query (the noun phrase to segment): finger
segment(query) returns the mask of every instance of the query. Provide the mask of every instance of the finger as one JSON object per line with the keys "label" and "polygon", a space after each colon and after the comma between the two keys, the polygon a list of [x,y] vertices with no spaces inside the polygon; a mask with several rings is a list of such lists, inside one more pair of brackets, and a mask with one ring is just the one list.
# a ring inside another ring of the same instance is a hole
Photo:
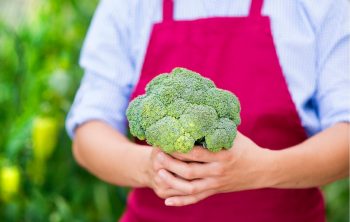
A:
{"label": "finger", "polygon": [[187,163],[183,162],[163,153],[159,153],[157,157],[157,159],[160,163],[161,167],[185,179],[191,180],[194,179],[203,178],[217,175],[216,168],[212,163],[193,163],[195,162]]}
{"label": "finger", "polygon": [[178,159],[185,161],[207,162],[213,162],[217,161],[218,157],[218,153],[211,152],[207,149],[199,146],[195,146],[189,153],[182,153],[176,152],[170,155]]}
{"label": "finger", "polygon": [[167,170],[162,169],[158,171],[158,173],[159,177],[168,185],[173,189],[180,191],[186,194],[190,194],[190,191],[192,191],[192,186],[189,182],[178,177],[176,177],[167,171]]}
{"label": "finger", "polygon": [[170,197],[165,200],[165,205],[170,206],[181,206],[193,204],[198,202],[214,194],[214,191],[210,190],[191,195],[184,196],[180,196]]}
{"label": "finger", "polygon": [[211,189],[215,188],[215,184],[213,179],[209,178],[203,179],[199,179],[191,181],[187,181],[183,179],[175,177],[170,173],[167,171],[163,169],[159,170],[158,175],[173,189],[178,190],[186,194],[193,194],[205,191]]}
{"label": "finger", "polygon": [[[168,190],[173,190],[171,189],[176,190],[174,189],[172,187],[172,186],[168,184],[165,180],[160,177],[161,176],[156,175],[154,178],[155,186],[156,184],[157,189]],[[175,190],[177,191],[177,194],[185,195],[187,193],[181,192],[183,191]],[[177,178],[176,175],[175,178]]]}
{"label": "finger", "polygon": [[158,189],[154,191],[158,197],[163,198],[163,199],[175,196],[180,196],[184,195],[184,193],[174,189]]}
{"label": "finger", "polygon": [[153,148],[152,153],[152,167],[155,172],[156,172],[162,168],[163,168],[163,167],[160,161],[158,161],[162,159],[160,157],[159,159],[159,154],[165,154],[158,148]]}
{"label": "finger", "polygon": [[155,185],[154,192],[161,198],[167,198],[173,196],[179,196],[184,195],[186,194],[178,190],[176,190],[172,188],[163,180],[158,176],[155,176],[154,179]]}
{"label": "finger", "polygon": [[152,152],[152,156],[153,158],[159,154],[157,153],[161,153],[162,152],[159,148],[155,147],[153,147]]}

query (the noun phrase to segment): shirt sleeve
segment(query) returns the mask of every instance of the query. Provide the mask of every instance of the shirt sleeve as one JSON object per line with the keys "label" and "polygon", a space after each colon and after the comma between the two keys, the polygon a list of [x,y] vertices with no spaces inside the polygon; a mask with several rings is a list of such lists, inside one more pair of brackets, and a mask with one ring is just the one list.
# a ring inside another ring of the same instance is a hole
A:
{"label": "shirt sleeve", "polygon": [[79,125],[91,120],[102,120],[114,128],[122,133],[126,133],[126,120],[125,113],[132,88],[131,81],[135,72],[129,49],[130,44],[129,39],[129,28],[130,26],[128,16],[129,11],[127,1],[117,0],[102,0],[97,8],[85,40],[81,53],[80,64],[84,71],[84,75],[66,120],[66,128],[70,137],[74,137],[74,131]]}
{"label": "shirt sleeve", "polygon": [[349,17],[348,13],[349,9],[349,2],[345,1],[333,1],[333,4],[318,31],[317,36],[317,49],[318,53],[317,64],[317,70],[318,74],[316,95],[315,96],[317,108],[322,130],[338,122],[350,122],[350,76],[349,68],[350,32]]}

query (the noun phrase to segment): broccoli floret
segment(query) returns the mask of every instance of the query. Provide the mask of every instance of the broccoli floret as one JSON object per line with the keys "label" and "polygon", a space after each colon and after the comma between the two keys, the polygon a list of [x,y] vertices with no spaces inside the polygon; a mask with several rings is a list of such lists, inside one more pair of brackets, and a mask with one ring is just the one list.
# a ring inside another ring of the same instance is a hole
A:
{"label": "broccoli floret", "polygon": [[163,73],[165,74],[161,74],[152,79],[152,81],[147,84],[146,89],[146,93],[154,93],[151,91],[156,90],[157,90],[158,87],[156,86],[163,85],[165,84],[163,83],[167,81],[165,80],[170,77],[172,77],[167,73]]}
{"label": "broccoli floret", "polygon": [[240,124],[240,104],[236,96],[231,93],[231,92],[225,90],[213,88],[208,91],[207,97],[205,99],[205,104],[212,106],[216,111],[220,119],[221,118],[228,118],[234,121],[235,124],[238,125]]}
{"label": "broccoli floret", "polygon": [[174,68],[172,72],[159,75],[149,82],[146,88],[146,94],[142,95],[131,101],[127,110],[127,116],[131,134],[142,140],[146,139],[147,143],[153,146],[158,147],[168,153],[177,152],[187,153],[193,148],[195,144],[201,144],[209,150],[215,152],[223,149],[228,149],[232,147],[237,131],[237,127],[240,123],[240,104],[236,96],[228,91],[216,88],[215,84],[210,80],[195,72],[182,68]]}
{"label": "broccoli floret", "polygon": [[188,133],[196,140],[198,140],[206,135],[217,119],[218,118],[215,109],[209,106],[201,105],[190,105],[182,115],[180,115],[179,120],[181,125],[187,133]]}
{"label": "broccoli floret", "polygon": [[165,105],[160,101],[159,97],[158,97],[154,95],[150,95],[143,98],[142,101],[139,106],[140,112],[141,121],[140,123],[144,130],[145,129],[146,129],[157,121],[165,116],[167,111]]}
{"label": "broccoli floret", "polygon": [[167,115],[175,118],[179,118],[191,104],[180,98],[179,98],[172,103],[167,106]]}
{"label": "broccoli floret", "polygon": [[131,103],[130,101],[130,103],[126,113],[129,123],[130,133],[136,137],[141,140],[144,140],[145,138],[145,132],[141,125],[142,120],[141,116],[141,112],[140,105],[142,104],[143,100],[145,97],[145,95],[135,98]]}
{"label": "broccoli floret", "polygon": [[215,152],[219,151],[223,148],[228,149],[232,147],[234,139],[235,139],[237,132],[236,126],[234,122],[230,119],[226,118],[221,118],[216,122],[214,126],[205,138],[205,145],[210,151]]}
{"label": "broccoli floret", "polygon": [[172,117],[168,116],[166,116],[155,123],[146,129],[146,133],[147,142],[151,145],[153,145],[162,148],[164,151],[168,152],[172,152],[176,151],[175,146],[175,144],[179,137],[183,136],[184,135],[184,131],[180,124],[178,120]]}

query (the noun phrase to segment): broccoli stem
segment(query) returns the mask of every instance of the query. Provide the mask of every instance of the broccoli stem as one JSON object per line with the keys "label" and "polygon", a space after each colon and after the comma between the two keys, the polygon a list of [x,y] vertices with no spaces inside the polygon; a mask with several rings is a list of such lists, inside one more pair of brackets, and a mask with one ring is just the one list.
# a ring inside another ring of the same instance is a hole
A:
{"label": "broccoli stem", "polygon": [[202,147],[206,148],[206,144],[205,137],[203,137],[195,141],[195,145],[198,146],[204,146]]}

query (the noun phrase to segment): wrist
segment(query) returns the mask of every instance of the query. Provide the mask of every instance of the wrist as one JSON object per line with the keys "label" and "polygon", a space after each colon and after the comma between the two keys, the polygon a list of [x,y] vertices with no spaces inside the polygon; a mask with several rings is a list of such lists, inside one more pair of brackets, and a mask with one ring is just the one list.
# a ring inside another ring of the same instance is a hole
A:
{"label": "wrist", "polygon": [[278,164],[277,158],[278,160],[278,151],[272,150],[265,148],[261,148],[260,151],[261,152],[260,157],[260,166],[259,166],[262,171],[261,173],[262,177],[259,179],[261,179],[259,188],[273,188],[278,184],[279,174],[279,168],[277,162]]}
{"label": "wrist", "polygon": [[151,164],[150,162],[151,160],[152,147],[143,145],[133,144],[135,152],[137,152],[137,158],[135,158],[136,173],[135,174],[136,186],[134,187],[149,187],[149,170],[148,170]]}

